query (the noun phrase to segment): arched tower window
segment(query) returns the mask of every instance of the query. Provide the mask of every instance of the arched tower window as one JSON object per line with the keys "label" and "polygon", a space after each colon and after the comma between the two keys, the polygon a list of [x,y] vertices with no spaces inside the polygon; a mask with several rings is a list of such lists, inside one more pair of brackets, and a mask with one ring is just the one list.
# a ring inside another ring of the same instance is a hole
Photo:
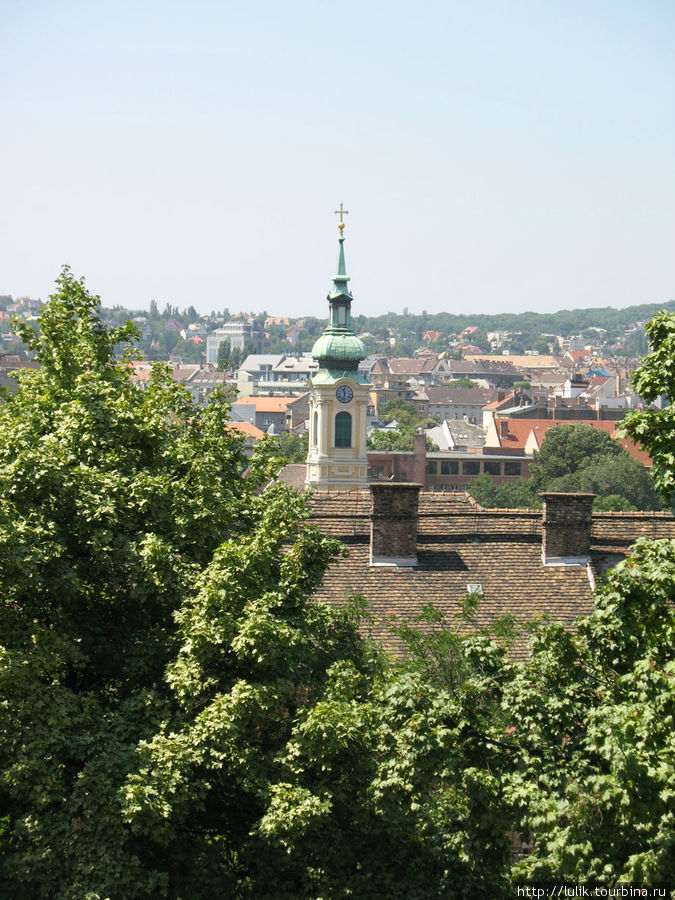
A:
{"label": "arched tower window", "polygon": [[337,414],[335,418],[335,448],[350,448],[352,445],[352,417],[350,413],[343,411]]}
{"label": "arched tower window", "polygon": [[316,410],[313,415],[312,442],[312,446],[316,447],[318,444],[318,413]]}

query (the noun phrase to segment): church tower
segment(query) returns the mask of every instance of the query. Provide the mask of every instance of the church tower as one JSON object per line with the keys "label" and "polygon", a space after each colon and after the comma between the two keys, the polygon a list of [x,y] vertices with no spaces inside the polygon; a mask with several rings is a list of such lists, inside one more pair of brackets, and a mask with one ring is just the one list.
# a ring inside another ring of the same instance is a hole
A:
{"label": "church tower", "polygon": [[352,330],[351,311],[352,296],[348,288],[344,254],[343,215],[346,211],[340,203],[339,248],[337,272],[333,280],[333,290],[328,294],[329,308],[329,323],[314,345],[311,356],[319,363],[319,371],[311,378],[309,407],[310,417],[309,447],[306,470],[306,486],[320,491],[341,491],[365,489],[367,484],[366,417],[369,395],[369,382],[358,373],[358,363],[366,357],[365,346]]}

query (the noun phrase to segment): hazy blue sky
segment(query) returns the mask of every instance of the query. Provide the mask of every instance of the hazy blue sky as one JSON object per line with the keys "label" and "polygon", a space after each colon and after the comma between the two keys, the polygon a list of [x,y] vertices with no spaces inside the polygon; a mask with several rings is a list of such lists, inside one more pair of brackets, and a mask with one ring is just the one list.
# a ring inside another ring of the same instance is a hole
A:
{"label": "hazy blue sky", "polygon": [[108,305],[148,306],[149,300],[199,308],[325,315],[325,296],[336,262],[336,208],[342,200],[348,210],[346,252],[356,312],[419,311],[498,312],[664,301],[675,296],[675,4],[670,0],[496,0],[252,2],[0,0],[0,293],[46,297],[63,262],[69,264]]}

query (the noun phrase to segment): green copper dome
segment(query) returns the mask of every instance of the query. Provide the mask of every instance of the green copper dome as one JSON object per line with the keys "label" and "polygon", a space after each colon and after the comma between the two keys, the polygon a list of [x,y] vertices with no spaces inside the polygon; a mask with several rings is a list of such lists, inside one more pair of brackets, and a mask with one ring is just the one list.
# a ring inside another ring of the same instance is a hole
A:
{"label": "green copper dome", "polygon": [[[358,363],[366,357],[366,351],[363,342],[353,333],[326,330],[313,345],[312,355],[323,367],[336,368],[352,368],[352,366],[346,366],[345,363]],[[337,364],[325,366],[325,363],[333,363]]]}
{"label": "green copper dome", "polygon": [[337,272],[333,280],[333,289],[329,294],[330,316],[328,325],[313,347],[312,357],[319,362],[321,369],[344,372],[357,371],[358,363],[367,356],[364,344],[353,332],[351,320],[351,307],[352,297],[347,285],[349,278],[346,274],[343,243],[345,238],[339,237],[339,252]]}

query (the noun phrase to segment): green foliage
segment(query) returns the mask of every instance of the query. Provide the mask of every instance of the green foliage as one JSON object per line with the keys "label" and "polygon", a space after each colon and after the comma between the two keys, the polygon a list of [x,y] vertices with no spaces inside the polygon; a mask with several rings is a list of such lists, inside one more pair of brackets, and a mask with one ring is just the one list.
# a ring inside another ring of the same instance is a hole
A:
{"label": "green foliage", "polygon": [[532,882],[563,879],[582,880],[674,883],[675,871],[673,802],[675,791],[675,541],[639,542],[632,556],[611,571],[607,584],[597,593],[594,612],[581,624],[578,635],[567,633],[561,625],[543,624],[533,630],[532,657],[510,680],[504,692],[503,707],[509,711],[511,740],[518,745],[518,756],[505,779],[505,795],[519,818],[518,830],[535,836],[534,850],[519,863],[514,874]]}
{"label": "green foliage", "polygon": [[656,485],[668,502],[672,501],[675,489],[675,443],[672,438],[675,433],[675,313],[659,312],[646,324],[651,351],[643,360],[640,368],[633,373],[633,386],[640,396],[649,403],[664,395],[670,404],[661,410],[649,409],[631,414],[623,421],[628,434],[648,451],[653,463],[653,476]]}
{"label": "green foliage", "polygon": [[165,370],[156,367],[147,390],[141,391],[130,381],[126,361],[115,362],[115,345],[138,337],[135,327],[106,328],[99,319],[98,300],[65,268],[40,319],[40,332],[21,326],[21,333],[42,366],[19,373],[19,389],[0,409],[0,572],[2,656],[0,675],[4,705],[0,721],[1,808],[7,813],[2,882],[20,896],[73,896],[107,883],[109,892],[135,897],[156,888],[158,875],[141,862],[123,822],[117,792],[134,761],[133,743],[154,731],[166,710],[165,666],[176,648],[174,612],[195,590],[195,582],[226,534],[250,529],[239,473],[244,462],[239,441],[225,432],[228,407],[215,401],[206,411],[196,410],[184,388],[174,384]]}
{"label": "green foliage", "polygon": [[[367,438],[367,449],[375,451],[389,451],[410,452],[414,451],[414,444],[417,428],[408,425],[400,424],[394,428],[373,431]],[[426,452],[438,451],[438,446],[427,436],[425,440]]]}
{"label": "green foliage", "polygon": [[196,364],[200,364],[204,362],[205,357],[205,353],[203,349],[204,344],[200,344],[190,340],[185,340],[179,339],[171,351],[173,355],[179,357],[183,363]]}
{"label": "green foliage", "polygon": [[474,388],[478,387],[478,384],[467,376],[462,376],[462,377],[449,381],[445,384],[449,388]]}
{"label": "green foliage", "polygon": [[410,649],[406,661],[391,667],[358,629],[369,626],[362,601],[330,608],[310,598],[341,546],[308,524],[303,498],[281,483],[269,484],[276,447],[266,440],[243,482],[241,441],[226,430],[228,408],[221,398],[201,410],[160,365],[143,392],[128,377],[127,356],[116,362],[116,344],[137,339],[133,325],[103,326],[98,302],[66,268],[41,319],[39,333],[23,327],[22,336],[43,365],[20,373],[18,390],[0,409],[0,876],[4,896],[14,898],[193,897],[316,898],[320,897],[475,898],[509,895],[509,829],[535,835],[534,851],[517,865],[516,874],[528,879],[673,881],[675,770],[675,542],[639,543],[634,556],[615,569],[576,635],[548,622],[532,627],[532,658],[523,664],[508,659],[509,622],[478,632],[474,595],[453,622],[428,607],[413,621],[394,625],[395,637]]}
{"label": "green foliage", "polygon": [[413,404],[405,400],[397,398],[389,401],[381,406],[379,410],[378,417],[385,425],[394,420],[401,424],[415,428],[419,427],[423,427],[426,422],[426,417],[420,414],[415,408]]}
{"label": "green foliage", "polygon": [[662,507],[661,501],[651,482],[647,469],[623,450],[619,443],[605,432],[587,425],[560,425],[547,431],[540,452],[535,454],[535,460],[531,468],[531,478],[535,489],[551,491],[577,491],[597,493],[594,509],[633,509],[656,510]]}
{"label": "green foliage", "polygon": [[288,862],[285,849],[264,835],[261,824],[282,773],[279,757],[309,711],[327,695],[331,666],[350,666],[366,683],[376,669],[376,653],[356,635],[357,613],[345,608],[336,612],[307,600],[339,546],[305,525],[300,497],[282,484],[260,491],[272,474],[265,455],[251,460],[251,476],[242,482],[242,442],[227,431],[228,407],[218,399],[202,411],[160,365],[143,392],[130,381],[126,360],[115,362],[116,344],[138,336],[131,324],[113,330],[100,323],[98,301],[65,269],[40,320],[40,333],[24,328],[21,333],[43,366],[21,372],[19,389],[0,409],[0,690],[4,701],[0,709],[0,870],[4,896],[45,898],[246,895],[257,878],[262,892],[277,861],[282,895]]}
{"label": "green foliage", "polygon": [[280,432],[278,443],[278,452],[287,462],[294,463],[303,463],[307,460],[309,432],[305,431],[301,433]]}
{"label": "green foliage", "polygon": [[483,473],[467,486],[468,493],[482,506],[486,508],[503,508],[514,509],[519,508],[534,509],[542,506],[538,493],[531,479],[516,479],[498,484],[487,473]]}
{"label": "green foliage", "polygon": [[219,342],[217,354],[217,368],[222,371],[227,371],[229,368],[231,352],[231,346],[229,338]]}
{"label": "green foliage", "polygon": [[546,432],[540,451],[535,454],[534,462],[531,467],[531,477],[535,486],[540,490],[549,489],[544,487],[557,478],[575,474],[594,457],[608,457],[617,456],[624,452],[619,444],[604,431],[587,425],[558,425]]}
{"label": "green foliage", "polygon": [[472,497],[485,508],[538,508],[541,504],[538,494],[543,491],[582,492],[597,494],[594,510],[657,510],[662,508],[662,501],[654,488],[647,469],[623,450],[619,443],[605,432],[586,425],[559,425],[547,431],[541,449],[535,456],[530,479],[520,479],[496,485],[488,475],[482,474],[467,488]]}

